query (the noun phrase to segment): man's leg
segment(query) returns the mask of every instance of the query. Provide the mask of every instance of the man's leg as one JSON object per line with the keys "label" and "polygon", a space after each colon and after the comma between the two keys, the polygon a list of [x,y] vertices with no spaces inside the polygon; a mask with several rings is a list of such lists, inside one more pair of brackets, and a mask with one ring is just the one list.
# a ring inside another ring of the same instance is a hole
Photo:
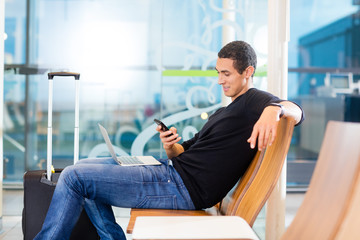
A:
{"label": "man's leg", "polygon": [[[120,235],[115,239],[126,239],[125,235],[121,227],[117,224],[111,205],[105,204],[101,202],[89,199],[85,199],[84,207],[91,221],[96,228],[98,233],[101,237],[101,239],[113,239],[109,232],[115,232]],[[108,164],[119,165],[111,158],[95,158],[93,159],[83,159],[77,162],[77,164]]]}
{"label": "man's leg", "polygon": [[[92,223],[94,224],[101,239],[127,239],[121,227],[117,224],[111,205],[107,204],[97,201],[93,200],[85,199],[85,203],[84,207]],[[117,237],[113,236],[117,234]]]}
{"label": "man's leg", "polygon": [[70,235],[72,229],[76,221],[70,222],[68,218],[73,219],[79,215],[86,198],[94,201],[90,204],[86,204],[89,217],[97,228],[102,238],[107,239],[124,239],[124,234],[116,223],[111,209],[111,205],[122,207],[139,207],[162,208],[185,209],[193,209],[194,207],[187,191],[178,175],[172,166],[168,166],[167,163],[159,166],[125,167],[109,164],[78,164],[74,166],[67,167],[61,175],[46,219],[43,228],[38,239],[61,239]]}
{"label": "man's leg", "polygon": [[119,164],[112,159],[114,158],[108,157],[105,157],[101,158],[87,158],[79,160],[76,164],[107,164],[117,165]]}
{"label": "man's leg", "polygon": [[63,172],[60,176],[59,180],[54,192],[50,206],[41,231],[34,239],[69,239],[72,230],[79,217],[83,207],[84,199],[78,192],[73,189],[68,187],[68,183],[63,181]]}

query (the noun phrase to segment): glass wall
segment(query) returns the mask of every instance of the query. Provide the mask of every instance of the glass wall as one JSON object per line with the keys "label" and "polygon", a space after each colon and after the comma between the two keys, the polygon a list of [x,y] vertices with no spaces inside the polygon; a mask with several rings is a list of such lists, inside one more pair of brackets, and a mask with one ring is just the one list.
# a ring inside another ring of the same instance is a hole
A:
{"label": "glass wall", "polygon": [[[108,155],[96,123],[102,123],[108,130],[119,154],[151,154],[157,157],[165,157],[155,130],[154,118],[163,119],[166,124],[177,127],[183,139],[187,139],[200,129],[209,115],[221,105],[221,89],[217,86],[217,73],[213,71],[217,53],[223,44],[222,34],[225,26],[230,26],[235,32],[235,38],[247,41],[253,45],[259,57],[257,75],[254,80],[257,87],[266,90],[267,32],[267,1],[231,1],[236,5],[234,10],[224,9],[222,0],[201,1],[179,0],[93,1],[35,1],[15,0],[6,2],[5,80],[4,85],[4,169],[5,183],[16,182],[21,183],[24,170],[45,168],[46,150],[48,82],[46,74],[50,71],[72,71],[81,73],[80,100],[80,158]],[[320,148],[326,124],[329,120],[360,121],[359,99],[360,51],[358,43],[360,39],[358,1],[335,2],[308,0],[304,1],[290,1],[289,84],[289,99],[301,104],[306,114],[306,121],[295,129],[288,157],[288,186],[307,186]],[[73,153],[74,95],[74,80],[57,78],[54,82],[53,145],[54,166],[59,168],[72,163]],[[227,18],[223,15],[230,12],[234,14],[232,18]]]}
{"label": "glass wall", "polygon": [[5,49],[4,58],[5,66],[4,95],[3,122],[4,130],[3,134],[4,162],[4,181],[21,180],[21,174],[23,174],[25,166],[25,156],[26,152],[25,143],[25,99],[26,77],[18,72],[18,66],[23,66],[26,61],[26,25],[27,21],[26,12],[26,1],[20,0],[6,1],[5,36]]}
{"label": "glass wall", "polygon": [[[235,10],[224,9],[222,0],[201,1],[181,0],[149,0],[117,1],[113,0],[63,1],[18,1],[6,1],[6,60],[4,124],[5,183],[22,182],[23,171],[35,169],[46,169],[47,118],[48,112],[48,83],[46,74],[50,71],[71,71],[80,73],[80,158],[109,155],[97,126],[99,122],[107,129],[118,154],[150,154],[160,158],[165,156],[162,150],[153,119],[158,118],[163,120],[167,125],[176,127],[185,141],[202,127],[209,115],[221,106],[222,90],[217,84],[217,75],[214,69],[218,51],[223,44],[222,33],[225,25],[235,30],[235,38],[247,41],[253,45],[258,55],[258,71],[254,81],[259,88],[266,89],[267,29],[267,1],[262,0],[247,2],[234,0]],[[53,130],[53,158],[54,166],[60,168],[72,163],[73,155],[74,97],[74,79],[58,77],[54,79]],[[224,13],[233,12],[234,19],[224,18]]]}
{"label": "glass wall", "polygon": [[351,0],[338,1],[312,0],[305,1],[290,1],[291,7],[290,33],[291,39],[289,46],[289,98],[301,104],[306,114],[306,120],[300,127],[295,129],[293,141],[298,144],[298,148],[293,148],[288,157],[289,161],[288,168],[288,185],[307,185],[309,180],[320,149],[327,122],[331,120],[360,122],[360,101],[359,90],[360,84],[359,80],[360,76],[360,22],[359,1]]}

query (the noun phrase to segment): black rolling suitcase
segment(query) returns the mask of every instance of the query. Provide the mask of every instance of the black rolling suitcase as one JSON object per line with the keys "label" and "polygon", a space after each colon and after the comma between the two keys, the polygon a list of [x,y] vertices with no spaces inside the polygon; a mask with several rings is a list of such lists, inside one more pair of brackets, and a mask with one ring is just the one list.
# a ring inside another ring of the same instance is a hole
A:
{"label": "black rolling suitcase", "polygon": [[[40,231],[50,204],[57,180],[62,170],[55,170],[55,174],[51,172],[52,160],[52,110],[53,80],[54,76],[68,76],[75,77],[75,118],[74,141],[74,163],[78,160],[79,156],[79,80],[80,74],[76,73],[62,72],[48,73],[49,87],[49,97],[48,120],[47,159],[47,170],[41,170],[29,171],[24,174],[24,206],[22,218],[22,228],[25,240],[32,240],[37,234]],[[100,239],[95,228],[89,219],[84,209],[83,210],[77,223],[72,231],[70,239],[73,240],[96,240]]]}

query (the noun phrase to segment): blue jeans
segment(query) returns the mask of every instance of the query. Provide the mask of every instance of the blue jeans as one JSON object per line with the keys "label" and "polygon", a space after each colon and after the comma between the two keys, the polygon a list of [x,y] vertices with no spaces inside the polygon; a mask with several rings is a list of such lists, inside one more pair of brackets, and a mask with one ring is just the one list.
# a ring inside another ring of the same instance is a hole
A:
{"label": "blue jeans", "polygon": [[175,209],[195,209],[188,192],[181,178],[177,172],[173,167],[170,160],[160,160],[163,165],[153,166],[138,166],[124,167],[119,165],[111,158],[100,158],[96,159],[85,159],[78,162],[78,164],[66,167],[61,174],[58,182],[44,223],[42,229],[34,239],[44,239],[69,239],[72,230],[84,206],[89,217],[96,228],[102,240],[107,239],[121,240],[126,238],[122,229],[116,222],[111,206],[130,208],[152,208]]}

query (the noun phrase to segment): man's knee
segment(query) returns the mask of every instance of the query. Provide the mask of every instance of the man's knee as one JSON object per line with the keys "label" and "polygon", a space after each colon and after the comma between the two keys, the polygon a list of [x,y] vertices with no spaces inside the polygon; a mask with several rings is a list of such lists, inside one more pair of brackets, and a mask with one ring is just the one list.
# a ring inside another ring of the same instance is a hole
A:
{"label": "man's knee", "polygon": [[74,165],[72,165],[64,168],[61,173],[59,179],[59,181],[64,181],[68,183],[70,183],[74,182],[74,178],[78,178],[78,176],[76,172],[76,168],[78,168]]}

